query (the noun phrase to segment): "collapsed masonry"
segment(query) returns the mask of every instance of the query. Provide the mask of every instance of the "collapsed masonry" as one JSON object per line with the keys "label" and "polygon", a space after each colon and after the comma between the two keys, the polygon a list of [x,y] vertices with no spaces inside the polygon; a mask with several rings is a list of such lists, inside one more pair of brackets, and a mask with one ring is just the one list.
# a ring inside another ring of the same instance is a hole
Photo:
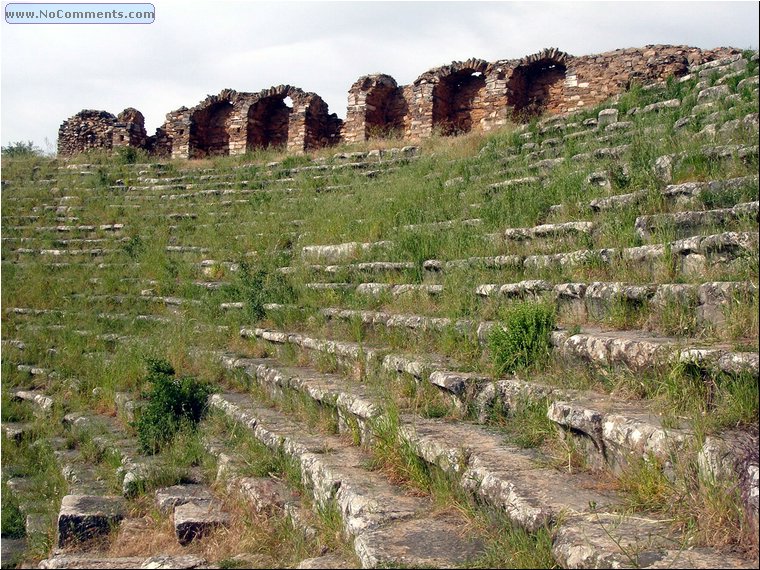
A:
{"label": "collapsed masonry", "polygon": [[519,59],[488,62],[476,58],[428,70],[409,85],[398,85],[394,78],[383,73],[360,77],[349,89],[346,122],[329,113],[327,104],[317,95],[285,84],[253,94],[226,89],[191,108],[183,107],[167,114],[166,121],[152,137],[146,135],[142,113],[130,107],[117,117],[103,111],[84,110],[63,123],[59,129],[58,154],[69,156],[95,148],[110,150],[123,146],[145,149],[151,154],[176,158],[200,158],[209,156],[241,154],[259,148],[278,147],[295,152],[303,152],[343,142],[354,143],[378,137],[396,136],[417,141],[433,134],[454,135],[474,130],[487,131],[512,121],[524,121],[541,114],[566,114],[587,106],[592,106],[626,90],[634,83],[651,83],[687,74],[688,66],[741,53],[732,47],[704,50],[692,47],[655,45],[576,57],[553,48]]}

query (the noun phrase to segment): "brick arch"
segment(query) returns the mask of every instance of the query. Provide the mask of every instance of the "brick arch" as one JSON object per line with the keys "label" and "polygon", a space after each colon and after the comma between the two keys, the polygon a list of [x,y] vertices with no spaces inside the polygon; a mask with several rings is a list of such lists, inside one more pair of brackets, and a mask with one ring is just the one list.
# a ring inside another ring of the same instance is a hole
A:
{"label": "brick arch", "polygon": [[[329,114],[327,104],[317,95],[289,85],[279,85],[254,94],[240,94],[236,106],[235,114],[230,124],[230,129],[233,139],[233,154],[270,146],[283,147],[290,151],[305,151],[336,143],[343,122],[334,114]],[[289,97],[293,106],[288,106],[285,101]]]}
{"label": "brick arch", "polygon": [[346,141],[353,142],[363,141],[375,137],[382,137],[397,133],[404,134],[408,110],[408,105],[402,88],[400,88],[394,78],[386,74],[374,74],[360,77],[351,87],[349,91],[349,100],[345,131]]}
{"label": "brick arch", "polygon": [[486,91],[486,77],[492,70],[491,64],[484,60],[474,58],[463,62],[457,62],[431,70],[420,76],[415,82],[415,87],[424,103],[416,110],[421,120],[429,116],[429,129],[438,128],[443,135],[451,135],[468,132],[484,118],[485,114],[483,103]]}
{"label": "brick arch", "polygon": [[512,110],[513,117],[519,120],[527,120],[532,117],[543,113],[562,102],[564,98],[564,84],[567,73],[567,62],[570,56],[566,53],[553,48],[548,48],[524,58],[515,66],[507,83],[507,104]]}
{"label": "brick arch", "polygon": [[[280,85],[260,92],[249,105],[246,112],[246,150],[270,147],[287,147],[290,139],[291,114],[308,104],[308,95],[301,89],[287,85]],[[292,106],[287,105],[286,101],[289,97],[292,102]]]}
{"label": "brick arch", "polygon": [[230,154],[230,143],[229,124],[234,108],[236,92],[231,90],[226,90],[217,96],[210,96],[191,111],[189,118],[189,158],[198,158]]}

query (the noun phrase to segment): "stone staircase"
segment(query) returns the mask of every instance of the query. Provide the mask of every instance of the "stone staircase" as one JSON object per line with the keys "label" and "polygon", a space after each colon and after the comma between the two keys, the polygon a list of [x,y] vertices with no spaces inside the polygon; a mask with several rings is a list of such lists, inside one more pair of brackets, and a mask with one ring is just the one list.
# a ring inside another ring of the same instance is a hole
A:
{"label": "stone staircase", "polygon": [[[3,491],[18,501],[24,538],[2,537],[24,560],[47,568],[357,567],[716,567],[757,568],[758,475],[757,440],[758,320],[758,88],[756,55],[705,64],[679,80],[633,90],[598,108],[497,133],[477,141],[478,151],[450,151],[458,142],[297,158],[266,164],[222,162],[210,169],[183,162],[144,164],[71,163],[44,159],[3,172]],[[145,358],[168,358],[176,368],[215,383],[191,466],[172,472],[173,451],[143,455],[132,424],[140,415]],[[548,307],[557,319],[546,340],[550,353],[544,366],[498,371],[493,337],[516,306]],[[30,456],[42,461],[39,476],[29,469]],[[535,557],[518,563],[517,552],[527,549]]]}

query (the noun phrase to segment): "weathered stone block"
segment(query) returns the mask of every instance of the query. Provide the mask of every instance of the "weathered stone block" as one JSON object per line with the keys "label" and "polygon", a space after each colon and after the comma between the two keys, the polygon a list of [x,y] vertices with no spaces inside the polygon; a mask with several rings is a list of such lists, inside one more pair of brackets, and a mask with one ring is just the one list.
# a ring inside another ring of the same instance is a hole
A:
{"label": "weathered stone block", "polygon": [[124,516],[125,505],[121,497],[112,496],[68,495],[63,498],[58,518],[58,546],[63,547],[74,542],[82,542],[110,532],[114,526],[118,524]]}
{"label": "weathered stone block", "polygon": [[267,477],[245,477],[233,483],[239,488],[241,494],[249,501],[258,513],[270,513],[278,511],[282,511],[285,507],[286,503],[296,501],[296,495],[283,483]]}
{"label": "weathered stone block", "polygon": [[191,484],[186,485],[178,485],[166,488],[160,489],[156,491],[156,505],[162,513],[169,513],[176,507],[190,502],[194,502],[200,506],[205,506],[212,502],[214,498],[209,489],[203,485]]}
{"label": "weathered stone block", "polygon": [[703,103],[708,101],[725,97],[731,94],[730,86],[724,85],[718,85],[720,86],[711,87],[701,90],[698,95],[697,99],[698,103]]}
{"label": "weathered stone block", "polygon": [[177,506],[174,511],[174,521],[175,533],[180,544],[185,546],[197,538],[207,535],[215,529],[221,526],[226,526],[230,520],[229,514],[222,512],[220,504],[214,503],[210,503],[206,505],[201,505],[191,502]]}
{"label": "weathered stone block", "polygon": [[600,129],[610,124],[616,123],[618,121],[619,113],[618,109],[611,108],[609,109],[604,109],[599,112],[597,120],[597,125]]}

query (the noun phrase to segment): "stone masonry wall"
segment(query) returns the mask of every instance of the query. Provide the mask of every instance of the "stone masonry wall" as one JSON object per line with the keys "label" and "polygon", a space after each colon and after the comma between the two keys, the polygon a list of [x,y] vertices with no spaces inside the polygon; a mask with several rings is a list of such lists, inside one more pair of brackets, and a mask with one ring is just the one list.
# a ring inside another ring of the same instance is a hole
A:
{"label": "stone masonry wall", "polygon": [[119,114],[113,127],[112,144],[113,148],[123,146],[141,148],[145,148],[147,144],[147,133],[144,124],[144,117],[141,112],[133,108],[128,108]]}
{"label": "stone masonry wall", "polygon": [[122,146],[142,148],[152,154],[177,158],[200,158],[217,155],[233,155],[268,146],[281,147],[293,152],[304,152],[342,142],[355,143],[377,137],[398,136],[414,140],[431,136],[434,132],[451,135],[477,130],[488,131],[503,125],[510,120],[523,121],[540,114],[567,114],[587,106],[592,106],[626,90],[635,83],[651,83],[686,74],[689,66],[738,53],[734,48],[701,49],[685,46],[650,45],[643,48],[621,49],[600,54],[575,57],[552,47],[520,59],[491,62],[474,59],[438,67],[425,72],[409,85],[400,85],[388,74],[363,75],[349,89],[346,123],[330,112],[320,96],[284,84],[254,94],[225,89],[218,95],[211,95],[193,108],[182,107],[167,114],[165,123],[150,138],[145,131],[143,115],[135,109],[128,108],[117,117],[104,111],[85,110],[64,122],[59,129],[58,151],[61,156],[69,156],[95,148],[110,150]]}
{"label": "stone masonry wall", "polygon": [[104,111],[90,110],[83,110],[64,122],[59,128],[58,143],[58,155],[63,156],[71,156],[94,148],[111,150],[113,141],[113,126],[117,118],[112,114]]}

